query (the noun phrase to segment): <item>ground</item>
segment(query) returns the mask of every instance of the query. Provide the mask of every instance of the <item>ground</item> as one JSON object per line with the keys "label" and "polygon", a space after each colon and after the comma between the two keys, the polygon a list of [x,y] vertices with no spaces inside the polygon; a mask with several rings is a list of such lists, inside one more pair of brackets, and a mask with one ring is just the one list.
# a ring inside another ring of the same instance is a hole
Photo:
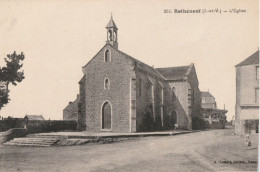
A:
{"label": "ground", "polygon": [[258,133],[251,136],[252,142],[252,146],[250,150],[244,150],[244,138],[237,135],[233,135],[233,129],[219,130],[212,130],[173,136],[165,136],[132,138],[128,140],[121,142],[109,144],[95,144],[79,146],[51,147],[47,148],[31,147],[0,147],[0,171],[98,171],[152,171],[212,171],[257,171]]}

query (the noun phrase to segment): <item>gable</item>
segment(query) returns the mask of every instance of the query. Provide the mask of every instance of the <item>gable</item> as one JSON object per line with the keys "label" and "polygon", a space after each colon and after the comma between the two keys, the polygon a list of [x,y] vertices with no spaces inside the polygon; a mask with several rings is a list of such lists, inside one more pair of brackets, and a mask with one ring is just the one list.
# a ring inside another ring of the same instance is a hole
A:
{"label": "gable", "polygon": [[185,74],[186,74],[189,67],[190,66],[177,66],[179,67],[174,67],[160,68],[156,68],[156,69],[160,74],[166,78],[166,80],[172,80],[176,81],[179,80],[183,80],[185,76]]}
{"label": "gable", "polygon": [[235,66],[235,67],[249,65],[255,64],[259,64],[259,50],[253,54],[243,61]]}
{"label": "gable", "polygon": [[157,71],[152,67],[140,61],[125,53],[121,51],[114,48],[114,47],[107,43],[87,64],[83,67],[83,73],[85,74],[86,71],[84,69],[93,62],[96,58],[104,58],[104,53],[106,49],[108,49],[112,52],[111,57],[113,61],[113,56],[116,54],[117,57],[119,55],[121,59],[124,58],[127,60],[133,62],[131,63],[135,65],[135,67],[151,75],[161,79],[164,80],[166,79]]}
{"label": "gable", "polygon": [[195,85],[199,85],[199,83],[196,71],[195,66],[194,64],[191,64],[189,70],[187,71],[188,79],[189,82],[194,85],[195,83]]}

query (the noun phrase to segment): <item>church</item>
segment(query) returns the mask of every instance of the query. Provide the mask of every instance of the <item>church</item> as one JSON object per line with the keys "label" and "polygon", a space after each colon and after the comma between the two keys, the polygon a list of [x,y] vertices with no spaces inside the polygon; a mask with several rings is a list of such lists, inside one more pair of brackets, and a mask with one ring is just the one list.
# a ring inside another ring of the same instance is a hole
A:
{"label": "church", "polygon": [[[106,27],[107,36],[105,44],[97,53],[82,69],[84,75],[79,82],[79,97],[76,101],[77,107],[77,112],[73,111],[77,117],[79,131],[102,132],[138,132],[153,131],[172,130],[175,123],[178,124],[178,128],[192,130],[192,117],[200,115],[201,103],[200,91],[198,86],[199,84],[194,64],[184,66],[164,68],[155,68],[144,63],[119,50],[118,47],[118,29],[112,17]],[[70,103],[71,105],[75,106],[75,103]],[[65,108],[70,108],[69,105]]]}

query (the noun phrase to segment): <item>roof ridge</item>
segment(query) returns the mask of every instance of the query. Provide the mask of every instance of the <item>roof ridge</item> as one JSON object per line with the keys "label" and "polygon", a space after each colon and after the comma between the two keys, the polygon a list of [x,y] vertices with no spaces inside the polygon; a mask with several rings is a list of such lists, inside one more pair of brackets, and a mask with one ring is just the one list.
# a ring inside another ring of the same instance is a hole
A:
{"label": "roof ridge", "polygon": [[256,52],[252,54],[241,62],[234,67],[249,65],[256,64],[260,63],[259,62],[259,50],[256,51]]}
{"label": "roof ridge", "polygon": [[195,64],[191,63],[188,68],[186,73],[184,74],[187,76],[190,74],[191,70],[194,65]]}
{"label": "roof ridge", "polygon": [[106,43],[93,57],[87,62],[88,63],[81,68],[85,68],[97,55],[98,54],[100,53],[98,52],[102,52],[101,51],[106,45],[110,45],[112,47],[109,43]]}
{"label": "roof ridge", "polygon": [[155,68],[156,69],[164,69],[177,68],[185,67],[189,67],[191,65],[187,65],[183,66],[177,66],[167,67]]}
{"label": "roof ridge", "polygon": [[162,79],[166,80],[165,77],[162,76],[156,69],[149,65],[131,56],[117,49],[115,49],[115,50],[124,55],[127,56],[133,60],[138,62],[148,67],[152,70],[156,72]]}

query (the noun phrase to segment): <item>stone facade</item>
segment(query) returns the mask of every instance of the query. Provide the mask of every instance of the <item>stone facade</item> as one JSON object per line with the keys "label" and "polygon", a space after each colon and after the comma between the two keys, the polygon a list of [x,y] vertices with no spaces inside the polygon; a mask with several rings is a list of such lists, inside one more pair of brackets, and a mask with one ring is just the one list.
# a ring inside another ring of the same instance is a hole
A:
{"label": "stone facade", "polygon": [[[104,46],[82,69],[84,75],[79,83],[80,87],[80,93],[78,107],[78,130],[83,131],[101,132],[105,131],[116,132],[131,132],[152,131],[173,129],[174,124],[177,123],[181,128],[191,130],[192,126],[191,119],[193,115],[198,115],[200,107],[200,95],[198,86],[198,82],[194,66],[193,64],[185,68],[185,72],[181,75],[182,79],[178,81],[174,80],[169,80],[158,70],[141,62],[130,56],[118,50],[118,45],[117,38],[118,30],[112,18],[107,26],[107,41]],[[172,91],[172,87],[176,87],[176,92]]]}
{"label": "stone facade", "polygon": [[78,121],[78,107],[79,99],[79,95],[77,95],[77,99],[73,102],[69,102],[69,103],[63,111],[63,120],[74,120]]}
{"label": "stone facade", "polygon": [[[131,62],[123,56],[115,49],[109,44],[106,44],[96,56],[83,68],[83,72],[85,75],[86,80],[85,83],[85,99],[86,111],[85,109],[86,117],[86,130],[98,132],[102,130],[101,124],[102,108],[103,104],[106,102],[110,103],[112,114],[112,124],[111,131],[120,132],[129,132],[129,127],[130,97],[130,68]],[[104,54],[107,49],[111,54],[111,61],[107,62],[104,61]],[[105,79],[108,79],[110,84],[110,89],[104,89],[104,83]]]}
{"label": "stone facade", "polygon": [[80,93],[78,107],[78,127],[77,125],[78,131],[85,131],[86,129],[86,88],[85,90],[86,84],[86,77],[85,74],[79,82],[79,86],[80,90],[79,91]]}
{"label": "stone facade", "polygon": [[254,132],[258,132],[259,124],[258,119],[259,121],[259,51],[257,51],[257,52],[250,56],[242,62],[237,65],[236,66],[236,105],[235,109],[236,113],[235,118],[235,132],[241,134],[241,133]]}
{"label": "stone facade", "polygon": [[201,94],[198,85],[199,85],[194,64],[190,64],[189,66],[177,67],[165,68],[161,68],[157,69],[166,79],[169,84],[171,89],[174,93],[176,97],[174,100],[174,104],[173,107],[177,114],[177,119],[179,127],[180,128],[191,130],[192,128],[192,117],[198,116],[198,118],[201,114]]}

